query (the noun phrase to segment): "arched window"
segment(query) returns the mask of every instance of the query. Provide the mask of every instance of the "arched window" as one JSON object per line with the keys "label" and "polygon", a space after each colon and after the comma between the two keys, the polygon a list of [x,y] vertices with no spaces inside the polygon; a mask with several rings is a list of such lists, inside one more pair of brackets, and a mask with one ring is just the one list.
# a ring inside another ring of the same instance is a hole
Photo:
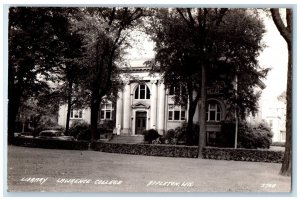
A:
{"label": "arched window", "polygon": [[207,108],[206,117],[207,121],[217,122],[221,121],[221,109],[219,104],[215,102],[210,102],[212,103],[208,103]]}
{"label": "arched window", "polygon": [[135,91],[135,99],[150,99],[150,91],[147,85],[143,84],[142,84],[138,86]]}

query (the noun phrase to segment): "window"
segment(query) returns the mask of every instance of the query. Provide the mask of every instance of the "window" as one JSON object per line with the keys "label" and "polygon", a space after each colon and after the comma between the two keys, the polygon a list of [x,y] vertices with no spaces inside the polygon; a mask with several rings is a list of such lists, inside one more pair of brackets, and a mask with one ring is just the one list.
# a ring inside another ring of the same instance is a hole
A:
{"label": "window", "polygon": [[71,111],[70,118],[75,119],[82,119],[82,110],[81,109],[77,110],[73,109]]}
{"label": "window", "polygon": [[186,94],[185,88],[182,86],[178,87],[170,87],[169,89],[169,93],[167,94],[171,95],[174,95],[179,93],[180,94]]}
{"label": "window", "polygon": [[210,104],[212,103],[208,104],[208,109],[206,115],[207,119],[206,117],[207,121],[212,121],[219,122],[221,119],[221,110],[219,104],[215,103]]}
{"label": "window", "polygon": [[170,103],[168,107],[168,111],[169,117],[168,115],[168,120],[185,120],[186,116],[185,107],[183,106],[178,106],[171,104]]}
{"label": "window", "polygon": [[280,136],[281,134],[280,138],[281,136],[281,141],[284,142],[286,141],[286,132],[284,131],[280,131]]}
{"label": "window", "polygon": [[176,90],[175,87],[170,87],[169,90],[169,95],[174,95]]}
{"label": "window", "polygon": [[112,110],[113,112],[112,104],[110,103],[104,103],[106,104],[101,104],[100,119],[103,120],[111,120],[112,118]]}
{"label": "window", "polygon": [[135,99],[150,99],[150,91],[147,85],[143,84],[141,85],[139,85],[135,91]]}

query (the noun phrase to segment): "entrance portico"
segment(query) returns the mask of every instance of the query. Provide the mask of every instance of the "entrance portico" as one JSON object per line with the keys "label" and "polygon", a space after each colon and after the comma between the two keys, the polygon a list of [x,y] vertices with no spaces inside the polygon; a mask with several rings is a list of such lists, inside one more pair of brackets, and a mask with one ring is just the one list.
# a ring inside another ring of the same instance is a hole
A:
{"label": "entrance portico", "polygon": [[131,125],[132,131],[132,135],[142,134],[144,130],[146,130],[150,129],[149,127],[150,119],[149,115],[150,105],[144,102],[139,102],[133,105],[132,106],[132,114],[133,114],[131,118],[132,120]]}

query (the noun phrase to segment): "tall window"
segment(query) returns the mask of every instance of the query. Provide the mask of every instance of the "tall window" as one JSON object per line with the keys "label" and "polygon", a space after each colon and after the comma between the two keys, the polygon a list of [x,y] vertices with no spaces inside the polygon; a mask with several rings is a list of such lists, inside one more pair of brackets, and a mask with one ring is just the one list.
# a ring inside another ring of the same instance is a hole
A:
{"label": "tall window", "polygon": [[169,90],[169,95],[174,95],[176,90],[176,88],[174,87],[170,87]]}
{"label": "tall window", "polygon": [[207,121],[211,121],[218,122],[221,120],[221,110],[219,104],[215,103],[209,103],[208,105],[207,114],[206,112]]}
{"label": "tall window", "polygon": [[82,119],[82,110],[80,109],[77,110],[73,109],[71,111],[70,118],[73,119]]}
{"label": "tall window", "polygon": [[186,116],[186,114],[185,107],[183,106],[178,106],[173,104],[169,104],[168,107],[168,111],[169,117],[168,115],[168,120],[185,120]]}
{"label": "tall window", "polygon": [[167,94],[172,95],[174,95],[180,93],[181,94],[185,94],[186,92],[185,87],[181,86],[173,86],[169,88],[169,93]]}
{"label": "tall window", "polygon": [[112,110],[113,112],[112,104],[110,103],[104,103],[106,104],[101,104],[100,119],[103,120],[111,120],[112,118]]}
{"label": "tall window", "polygon": [[147,85],[143,84],[139,85],[135,91],[135,99],[150,99],[150,91]]}

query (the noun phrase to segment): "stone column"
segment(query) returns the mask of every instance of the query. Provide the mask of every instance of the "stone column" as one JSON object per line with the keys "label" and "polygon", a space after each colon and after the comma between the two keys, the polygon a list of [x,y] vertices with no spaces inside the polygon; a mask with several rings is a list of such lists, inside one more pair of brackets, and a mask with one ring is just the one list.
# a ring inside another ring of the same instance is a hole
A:
{"label": "stone column", "polygon": [[130,122],[130,117],[131,119],[130,112],[131,108],[130,101],[130,83],[126,81],[123,94],[123,126],[122,133],[127,135],[129,134]]}
{"label": "stone column", "polygon": [[116,128],[120,128],[120,129],[122,128],[122,124],[123,108],[123,93],[124,92],[120,91],[119,90],[118,95],[116,109]]}
{"label": "stone column", "polygon": [[159,93],[158,98],[158,102],[157,119],[158,119],[157,124],[157,129],[158,133],[162,135],[164,134],[164,130],[165,114],[165,84],[164,86],[163,81],[160,80],[159,83],[158,91]]}
{"label": "stone column", "polygon": [[150,124],[149,128],[157,129],[155,128],[157,128],[156,121],[157,113],[156,115],[157,111],[157,80],[152,80],[151,83],[151,104],[150,108],[151,112],[150,119]]}

